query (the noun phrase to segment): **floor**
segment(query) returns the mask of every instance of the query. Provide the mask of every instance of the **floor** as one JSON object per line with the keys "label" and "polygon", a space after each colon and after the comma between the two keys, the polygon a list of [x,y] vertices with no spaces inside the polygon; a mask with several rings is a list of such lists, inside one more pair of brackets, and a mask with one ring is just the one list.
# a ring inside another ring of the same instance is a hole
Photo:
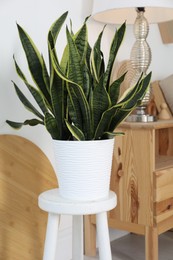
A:
{"label": "floor", "polygon": [[[133,234],[129,234],[127,235],[112,242],[111,241],[112,256],[112,260],[145,260],[144,236],[137,235]],[[159,236],[159,260],[173,260],[173,232],[169,231]],[[85,260],[94,260],[99,259],[99,257],[85,257]]]}

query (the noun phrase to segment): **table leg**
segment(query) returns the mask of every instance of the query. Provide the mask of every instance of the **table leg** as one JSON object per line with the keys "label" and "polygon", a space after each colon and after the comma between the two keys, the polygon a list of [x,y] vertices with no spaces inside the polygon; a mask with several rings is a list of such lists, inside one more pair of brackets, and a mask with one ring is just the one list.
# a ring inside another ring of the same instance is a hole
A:
{"label": "table leg", "polygon": [[47,226],[45,242],[44,249],[44,253],[43,260],[55,260],[56,255],[57,241],[58,237],[59,223],[60,219],[60,215],[51,213],[48,214],[48,219]]}
{"label": "table leg", "polygon": [[85,227],[84,231],[85,230],[84,234],[85,238],[85,255],[90,256],[96,256],[96,225],[92,223],[91,217],[93,216],[90,215],[86,215],[84,218]]}
{"label": "table leg", "polygon": [[99,254],[99,259],[102,260],[112,260],[111,250],[110,245],[109,231],[108,226],[107,216],[107,212],[103,212],[96,215],[97,238],[98,240]]}
{"label": "table leg", "polygon": [[147,226],[146,228],[145,226],[145,259],[148,260],[158,260],[158,235],[157,228]]}
{"label": "table leg", "polygon": [[73,223],[72,240],[72,260],[81,260],[85,259],[83,257],[83,215],[74,215],[73,218]]}

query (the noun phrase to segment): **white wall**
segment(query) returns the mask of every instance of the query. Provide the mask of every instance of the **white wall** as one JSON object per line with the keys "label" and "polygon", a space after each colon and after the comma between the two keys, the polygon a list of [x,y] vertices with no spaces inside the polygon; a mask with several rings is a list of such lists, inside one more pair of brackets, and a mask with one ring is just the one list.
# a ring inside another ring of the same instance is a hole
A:
{"label": "white wall", "polygon": [[[64,1],[56,0],[31,0],[27,1],[19,0],[12,1],[8,0],[0,0],[0,32],[1,36],[0,41],[0,121],[0,134],[15,134],[20,135],[29,139],[38,145],[46,154],[54,165],[53,155],[51,145],[51,139],[47,132],[40,126],[33,128],[29,127],[25,127],[18,131],[14,130],[8,126],[5,122],[6,119],[23,121],[28,118],[32,118],[32,115],[24,109],[22,105],[18,100],[15,94],[11,80],[15,81],[18,85],[22,84],[16,75],[13,63],[13,53],[21,66],[28,77],[26,62],[24,58],[24,54],[19,40],[16,26],[16,22],[20,24],[30,35],[47,60],[47,49],[46,42],[47,32],[52,22],[64,12],[64,11],[69,10],[69,17],[72,18],[74,30],[78,29],[85,17],[91,13],[92,0],[62,0]],[[163,45],[161,39],[157,25],[151,25],[148,41],[152,49],[153,57],[150,68],[153,72],[153,80],[157,79],[161,79],[173,73],[173,63],[172,59],[173,53],[173,45]],[[124,59],[129,59],[130,50],[134,41],[132,30],[132,27],[128,26],[125,39],[116,61],[121,61]],[[103,25],[97,23],[90,19],[88,23],[89,31],[89,36],[92,45]],[[107,26],[105,33],[103,45],[103,49],[106,55],[114,30],[114,26]],[[58,52],[61,53],[63,45],[64,47],[65,35],[61,35],[58,47]],[[71,222],[67,219],[63,224],[62,231],[63,227],[67,231],[68,227],[70,231]],[[24,85],[23,87],[24,92],[27,93]]]}

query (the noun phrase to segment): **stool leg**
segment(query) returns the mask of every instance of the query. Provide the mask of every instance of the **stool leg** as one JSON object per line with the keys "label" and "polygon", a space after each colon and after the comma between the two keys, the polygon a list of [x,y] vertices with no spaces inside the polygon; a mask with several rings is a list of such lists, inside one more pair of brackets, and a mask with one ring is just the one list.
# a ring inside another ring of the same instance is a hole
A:
{"label": "stool leg", "polygon": [[45,242],[44,249],[44,253],[43,260],[55,260],[56,254],[56,250],[58,235],[59,223],[60,219],[60,215],[55,214],[51,213],[48,214],[48,219],[47,226]]}
{"label": "stool leg", "polygon": [[83,215],[74,215],[73,218],[73,223],[72,240],[72,260],[81,260],[85,259],[83,257]]}
{"label": "stool leg", "polygon": [[103,212],[96,215],[97,238],[98,240],[99,254],[99,259],[102,260],[112,260],[111,250],[110,246],[110,242],[108,226],[107,217],[107,212]]}

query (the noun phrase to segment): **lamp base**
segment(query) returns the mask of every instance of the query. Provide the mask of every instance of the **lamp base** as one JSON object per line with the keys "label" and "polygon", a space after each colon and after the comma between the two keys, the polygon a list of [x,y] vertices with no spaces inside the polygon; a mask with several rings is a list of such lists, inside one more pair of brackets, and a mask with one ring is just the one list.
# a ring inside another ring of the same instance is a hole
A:
{"label": "lamp base", "polygon": [[146,107],[142,106],[141,107],[137,107],[134,113],[133,111],[133,114],[129,115],[127,119],[125,120],[128,122],[152,122],[156,121],[156,116],[150,115],[149,114],[145,114],[145,111]]}

